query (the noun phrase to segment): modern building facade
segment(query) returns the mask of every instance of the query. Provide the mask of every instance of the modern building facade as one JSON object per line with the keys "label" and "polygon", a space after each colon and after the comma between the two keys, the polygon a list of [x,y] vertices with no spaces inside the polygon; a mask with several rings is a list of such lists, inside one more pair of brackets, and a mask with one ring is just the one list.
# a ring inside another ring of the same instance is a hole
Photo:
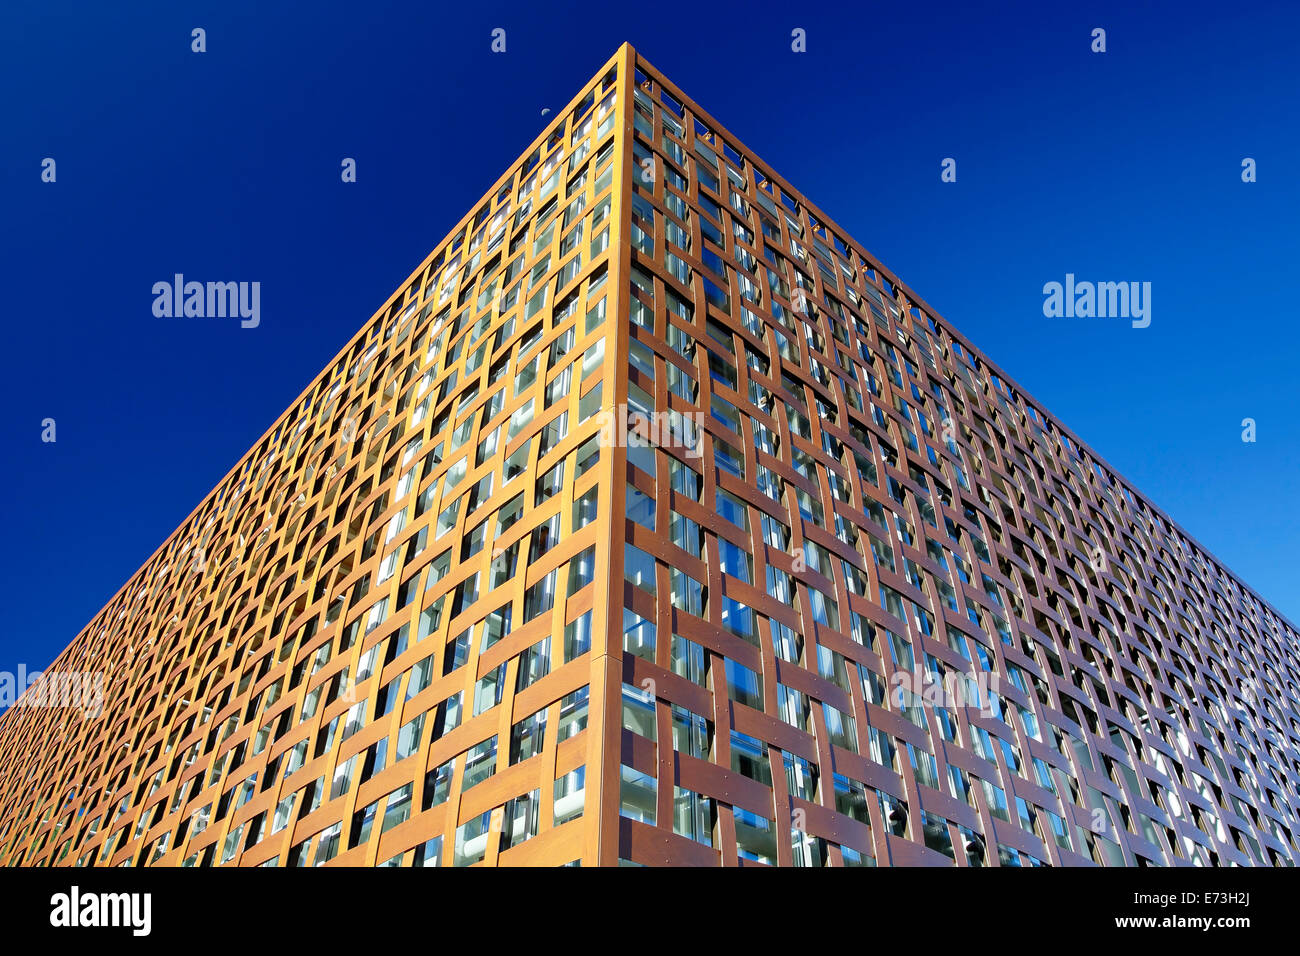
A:
{"label": "modern building facade", "polygon": [[102,678],[102,712],[31,701],[0,717],[0,863],[34,865],[1014,865],[1279,865],[1295,863],[1300,771],[1298,634],[859,245],[625,44],[48,670]]}

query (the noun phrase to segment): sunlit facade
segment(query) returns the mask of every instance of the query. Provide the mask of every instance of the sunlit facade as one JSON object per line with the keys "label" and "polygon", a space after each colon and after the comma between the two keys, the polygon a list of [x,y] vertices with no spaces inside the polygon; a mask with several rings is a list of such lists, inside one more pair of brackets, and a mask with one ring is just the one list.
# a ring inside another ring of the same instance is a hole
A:
{"label": "sunlit facade", "polygon": [[20,706],[0,718],[0,861],[11,864],[316,866],[611,865],[1286,865],[1297,859],[1297,633],[846,234],[625,44],[49,669],[103,677],[103,710],[97,717],[67,706]]}

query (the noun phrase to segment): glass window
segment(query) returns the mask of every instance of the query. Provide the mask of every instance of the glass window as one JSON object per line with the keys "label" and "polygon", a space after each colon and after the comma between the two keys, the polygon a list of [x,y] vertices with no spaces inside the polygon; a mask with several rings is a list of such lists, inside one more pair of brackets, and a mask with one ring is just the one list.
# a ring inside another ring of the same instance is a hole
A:
{"label": "glass window", "polygon": [[558,738],[561,742],[574,736],[586,729],[588,714],[589,686],[573,692],[561,699],[560,720],[558,730]]}
{"label": "glass window", "polygon": [[772,821],[736,806],[733,810],[738,854],[740,858],[775,866],[777,858],[776,839]]}
{"label": "glass window", "polygon": [[564,639],[564,659],[566,663],[588,652],[591,646],[591,611],[587,611],[578,618],[566,625]]}
{"label": "glass window", "polygon": [[653,695],[635,686],[624,683],[622,687],[622,727],[651,741],[657,740],[655,704]]}
{"label": "glass window", "polygon": [[770,787],[772,782],[767,744],[763,741],[733,730],[730,735],[731,763],[732,770]]}
{"label": "glass window", "polygon": [[563,775],[554,782],[554,822],[557,826],[582,816],[585,798],[585,765]]}
{"label": "glass window", "polygon": [[490,738],[472,747],[467,753],[462,789],[466,791],[494,774],[496,770],[497,750],[497,739],[495,735]]}
{"label": "glass window", "polygon": [[657,782],[656,778],[623,764],[620,769],[620,815],[654,826],[656,820]]}
{"label": "glass window", "polygon": [[624,650],[651,662],[655,662],[656,630],[655,623],[625,608],[623,617],[624,637]]}
{"label": "glass window", "polygon": [[725,662],[728,696],[736,702],[763,711],[763,698],[761,677],[754,671],[729,658]]}

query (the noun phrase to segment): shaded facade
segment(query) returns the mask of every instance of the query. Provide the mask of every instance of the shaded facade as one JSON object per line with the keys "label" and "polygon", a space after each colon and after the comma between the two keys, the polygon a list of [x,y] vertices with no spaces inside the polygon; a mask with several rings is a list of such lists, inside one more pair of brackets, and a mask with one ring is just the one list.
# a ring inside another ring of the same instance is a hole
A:
{"label": "shaded facade", "polygon": [[258,865],[1278,865],[1296,860],[1297,634],[880,264],[625,44],[49,670],[103,677],[103,713],[52,705],[16,707],[0,719],[0,862],[13,864]]}

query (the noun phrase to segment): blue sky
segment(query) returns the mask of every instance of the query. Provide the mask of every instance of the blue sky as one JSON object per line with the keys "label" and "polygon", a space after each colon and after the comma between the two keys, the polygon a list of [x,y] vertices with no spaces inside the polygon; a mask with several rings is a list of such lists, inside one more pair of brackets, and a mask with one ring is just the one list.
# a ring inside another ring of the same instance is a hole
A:
{"label": "blue sky", "polygon": [[[0,11],[0,83],[6,103],[0,140],[0,241],[8,353],[0,400],[7,466],[0,473],[0,569],[9,586],[0,670],[43,667],[74,637],[545,125],[540,110],[561,108],[625,39],[860,241],[1181,525],[1293,621],[1300,621],[1294,550],[1300,526],[1300,423],[1292,384],[1300,349],[1291,290],[1299,257],[1298,14],[1285,4],[1094,3],[1086,14],[1039,3],[847,5],[842,17],[792,4],[611,5],[367,3],[141,2],[123,5],[9,0]],[[174,275],[262,282],[261,324],[153,317],[151,286]],[[1069,273],[1081,279],[1152,282],[1152,325],[1137,330],[1121,319],[1045,319],[1042,286]],[[207,29],[207,53],[190,53],[191,28]],[[342,157],[357,158],[358,182],[340,182]],[[1258,161],[1258,183],[1241,182],[1242,158]],[[489,52],[493,28],[507,30],[507,53]],[[57,183],[40,182],[42,158],[57,160]],[[57,420],[57,443],[41,443],[41,419]],[[943,158],[957,159],[957,182],[939,181]],[[1090,52],[1092,28],[1107,30],[1107,52]],[[806,30],[807,53],[791,52],[792,29]],[[1257,442],[1241,441],[1244,417],[1257,420]]]}

